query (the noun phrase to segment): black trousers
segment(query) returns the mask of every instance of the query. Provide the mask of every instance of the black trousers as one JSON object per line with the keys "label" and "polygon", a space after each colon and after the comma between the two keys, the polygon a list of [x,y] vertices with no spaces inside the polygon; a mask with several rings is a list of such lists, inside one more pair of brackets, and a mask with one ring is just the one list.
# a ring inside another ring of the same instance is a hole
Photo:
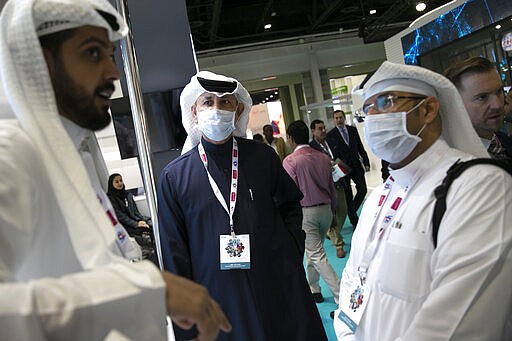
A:
{"label": "black trousers", "polygon": [[[346,195],[347,207],[347,214],[351,223],[355,229],[358,222],[358,218],[357,211],[360,207],[364,200],[367,193],[367,189],[365,177],[365,172],[362,166],[360,170],[353,169],[351,173],[347,175],[344,179],[345,181],[344,186]],[[351,182],[352,180],[356,187],[356,194],[354,197],[352,189]]]}

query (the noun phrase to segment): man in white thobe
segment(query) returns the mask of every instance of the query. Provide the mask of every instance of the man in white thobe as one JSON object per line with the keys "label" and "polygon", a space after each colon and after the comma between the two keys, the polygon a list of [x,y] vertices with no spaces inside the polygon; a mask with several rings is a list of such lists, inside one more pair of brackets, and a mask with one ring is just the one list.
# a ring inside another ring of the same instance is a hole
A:
{"label": "man in white thobe", "polygon": [[448,79],[424,68],[384,62],[364,87],[365,136],[368,144],[377,156],[390,162],[390,177],[387,182],[374,190],[364,205],[358,227],[353,236],[350,256],[341,277],[339,307],[335,314],[334,326],[339,340],[511,340],[510,320],[512,293],[512,230],[509,225],[512,218],[512,178],[500,168],[489,165],[477,165],[469,168],[452,183],[446,198],[447,209],[440,224],[437,245],[433,243],[432,216],[435,202],[434,189],[442,182],[448,168],[459,159],[464,160],[476,157],[488,157],[470,122],[460,95]]}
{"label": "man in white thobe", "polygon": [[190,281],[159,270],[149,261],[129,262],[137,258],[125,232],[119,225],[111,207],[98,182],[94,161],[86,144],[93,130],[100,129],[110,122],[108,110],[115,80],[120,77],[113,60],[113,42],[127,33],[127,26],[106,0],[13,0],[5,3],[0,20],[0,175],[3,179],[0,188],[0,322],[1,338],[7,340],[101,340],[105,339],[166,340],[166,314],[185,329],[196,324],[202,338],[213,341],[221,328],[230,331],[229,323],[216,303],[204,288]]}

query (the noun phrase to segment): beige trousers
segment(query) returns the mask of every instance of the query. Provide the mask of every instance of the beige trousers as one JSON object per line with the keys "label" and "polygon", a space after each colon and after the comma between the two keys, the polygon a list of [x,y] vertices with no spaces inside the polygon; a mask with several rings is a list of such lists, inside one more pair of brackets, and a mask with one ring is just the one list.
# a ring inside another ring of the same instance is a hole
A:
{"label": "beige trousers", "polygon": [[320,276],[322,276],[332,293],[336,304],[338,303],[340,280],[330,264],[327,258],[323,244],[327,232],[332,221],[332,214],[330,205],[322,205],[320,206],[302,208],[303,216],[303,220],[302,227],[306,234],[305,246],[306,264],[306,271],[309,285],[312,293],[320,293],[321,289],[319,283]]}

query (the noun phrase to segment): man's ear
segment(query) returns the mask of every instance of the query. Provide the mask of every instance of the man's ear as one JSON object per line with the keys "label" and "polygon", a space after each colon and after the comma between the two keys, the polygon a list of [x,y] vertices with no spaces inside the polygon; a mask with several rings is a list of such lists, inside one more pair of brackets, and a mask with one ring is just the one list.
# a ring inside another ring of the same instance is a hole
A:
{"label": "man's ear", "polygon": [[237,123],[241,116],[244,110],[244,105],[243,103],[239,103],[237,106],[237,108],[235,114],[235,124]]}
{"label": "man's ear", "polygon": [[439,109],[440,105],[438,100],[434,97],[428,97],[425,101],[425,109],[426,107],[425,116],[425,123],[427,124],[433,122],[435,119],[439,114]]}
{"label": "man's ear", "polygon": [[198,122],[196,109],[196,105],[194,103],[191,107],[191,110],[193,121],[196,125]]}

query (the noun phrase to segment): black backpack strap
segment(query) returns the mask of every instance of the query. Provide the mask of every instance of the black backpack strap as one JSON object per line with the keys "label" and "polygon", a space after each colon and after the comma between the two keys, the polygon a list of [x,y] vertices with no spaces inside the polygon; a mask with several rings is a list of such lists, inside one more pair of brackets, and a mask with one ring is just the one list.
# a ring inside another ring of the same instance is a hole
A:
{"label": "black backpack strap", "polygon": [[439,227],[443,216],[446,210],[446,197],[451,184],[463,171],[472,166],[478,164],[489,164],[497,166],[507,171],[512,176],[512,165],[506,161],[487,158],[477,158],[462,162],[463,161],[458,160],[448,169],[447,174],[440,185],[434,189],[434,193],[436,200],[432,221],[433,223],[433,230],[432,235],[434,247],[435,249],[437,246],[437,242]]}

